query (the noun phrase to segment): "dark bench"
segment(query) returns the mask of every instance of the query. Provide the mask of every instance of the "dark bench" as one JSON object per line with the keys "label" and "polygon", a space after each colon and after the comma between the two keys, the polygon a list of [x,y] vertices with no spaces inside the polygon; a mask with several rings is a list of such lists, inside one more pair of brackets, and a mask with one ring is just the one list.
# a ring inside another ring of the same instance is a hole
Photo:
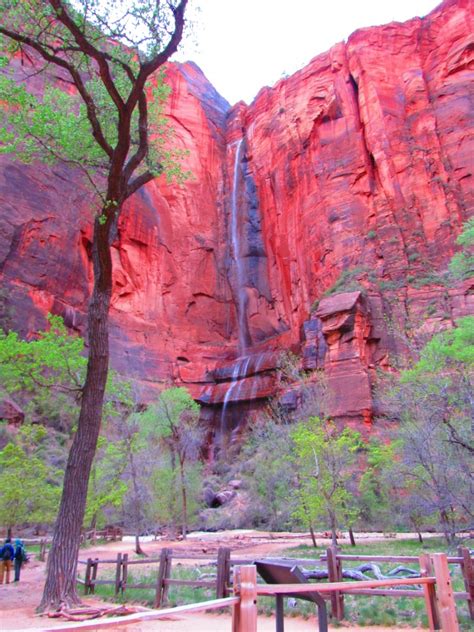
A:
{"label": "dark bench", "polygon": [[[306,584],[308,581],[299,567],[282,563],[270,562],[263,560],[255,562],[257,571],[264,581],[270,584]],[[328,632],[328,622],[326,604],[321,594],[316,591],[309,591],[306,593],[288,593],[275,595],[276,599],[276,632],[284,632],[284,618],[283,597],[290,597],[310,601],[316,604],[318,608],[318,618],[319,632]]]}

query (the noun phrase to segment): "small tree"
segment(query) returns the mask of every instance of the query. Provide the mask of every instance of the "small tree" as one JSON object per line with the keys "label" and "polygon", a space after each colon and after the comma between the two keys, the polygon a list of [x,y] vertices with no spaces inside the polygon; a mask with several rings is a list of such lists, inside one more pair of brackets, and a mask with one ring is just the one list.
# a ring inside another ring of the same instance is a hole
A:
{"label": "small tree", "polygon": [[264,526],[269,529],[274,530],[289,528],[292,521],[292,517],[297,501],[297,496],[295,488],[296,482],[291,453],[290,426],[286,424],[276,423],[273,418],[267,418],[252,428],[238,456],[237,468],[234,469],[235,476],[241,476],[250,497],[249,508],[249,517],[256,526]]}
{"label": "small tree", "polygon": [[450,271],[455,278],[465,279],[474,276],[474,218],[470,218],[463,226],[463,230],[456,240],[457,244],[461,246],[461,251],[455,254],[452,259],[449,266]]}
{"label": "small tree", "polygon": [[199,423],[199,407],[185,388],[171,388],[162,392],[156,405],[150,411],[151,418],[154,418],[155,426],[154,431],[159,439],[160,443],[166,450],[169,456],[169,465],[175,480],[179,480],[179,490],[181,509],[181,529],[183,538],[186,538],[189,516],[188,495],[190,480],[191,467],[197,461],[204,438],[204,430]]}
{"label": "small tree", "polygon": [[337,529],[344,525],[352,524],[356,511],[352,502],[352,495],[350,484],[355,474],[355,466],[357,459],[357,452],[361,446],[360,434],[346,427],[340,431],[332,420],[322,420],[317,417],[311,417],[307,423],[299,423],[291,434],[295,451],[295,464],[298,471],[298,491],[300,503],[294,514],[303,522],[327,521],[331,531],[333,544],[337,546]]}
{"label": "small tree", "polygon": [[27,426],[20,430],[16,441],[8,443],[0,452],[0,515],[10,529],[27,523],[32,524],[40,523],[49,525],[53,522],[59,502],[61,489],[59,485],[51,481],[58,478],[58,472],[47,466],[40,455],[41,445],[47,435],[46,430],[40,426],[33,427]]}
{"label": "small tree", "polygon": [[411,513],[436,516],[448,542],[452,541],[457,527],[462,520],[473,520],[473,481],[471,463],[474,450],[472,442],[472,421],[474,417],[474,406],[472,376],[474,365],[474,317],[467,317],[459,320],[455,328],[435,335],[422,349],[419,361],[409,370],[403,371],[400,377],[388,390],[386,399],[393,416],[400,421],[395,435],[400,441],[400,446],[397,467],[398,476],[403,478],[405,488],[411,491],[419,508],[413,507]]}
{"label": "small tree", "polygon": [[87,500],[85,519],[91,529],[101,528],[104,524],[105,512],[108,508],[120,508],[128,488],[127,484],[122,479],[126,464],[122,442],[110,442],[104,437],[99,437],[98,448],[91,471]]}

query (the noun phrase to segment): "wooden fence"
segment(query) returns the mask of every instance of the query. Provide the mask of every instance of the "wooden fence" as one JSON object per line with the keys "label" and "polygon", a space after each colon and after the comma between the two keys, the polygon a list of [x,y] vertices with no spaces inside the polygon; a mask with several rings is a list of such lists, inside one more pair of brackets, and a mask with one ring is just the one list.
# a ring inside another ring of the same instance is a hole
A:
{"label": "wooden fence", "polygon": [[[231,586],[231,573],[230,548],[218,548],[217,559],[206,556],[198,556],[181,553],[173,553],[171,549],[165,548],[161,550],[160,557],[130,560],[127,554],[119,553],[115,559],[108,559],[102,560],[90,558],[85,561],[79,560],[79,565],[85,565],[85,578],[77,581],[84,585],[84,594],[93,594],[97,585],[113,585],[115,595],[122,594],[131,589],[150,589],[155,591],[154,607],[158,608],[167,605],[169,588],[174,585],[190,586],[197,588],[209,588],[215,590],[217,600],[226,597],[230,594]],[[181,560],[190,560],[216,566],[216,579],[196,580],[175,579],[171,577],[173,560]],[[158,566],[156,580],[152,583],[141,582],[132,584],[129,580],[129,568],[136,565]],[[98,575],[99,565],[115,566],[114,579],[100,579]]]}
{"label": "wooden fence", "polygon": [[[230,548],[218,548],[217,559],[206,556],[196,556],[181,552],[177,553],[167,548],[162,549],[160,557],[130,560],[127,554],[118,554],[116,558],[102,560],[89,558],[86,562],[79,560],[79,564],[85,565],[85,578],[77,580],[84,586],[84,594],[93,594],[97,585],[114,585],[114,595],[124,594],[126,590],[141,589],[155,590],[154,607],[167,607],[169,587],[177,585],[214,589],[217,599],[228,597],[232,590],[232,566],[249,564],[249,560],[232,558]],[[409,556],[345,555],[336,547],[330,547],[319,559],[327,564],[328,581],[334,585],[343,582],[343,561],[411,563],[419,565],[421,577],[432,575],[430,555]],[[376,596],[423,598],[425,593],[423,588],[416,589],[398,588],[396,592],[385,585],[380,584],[375,588],[364,589],[362,581],[354,582],[355,589],[335,590],[330,592],[329,598],[331,603],[331,616],[338,621],[344,619],[344,594]],[[470,617],[474,620],[474,562],[467,547],[459,547],[457,556],[447,556],[447,564],[460,565],[466,591],[453,593],[454,599],[467,601]],[[216,579],[192,580],[172,578],[172,568],[173,560],[190,560],[216,566]],[[158,567],[154,583],[130,583],[128,574],[130,566],[143,565]],[[270,561],[314,566],[317,560],[310,558],[265,558]],[[115,567],[114,577],[107,579],[98,578],[99,564]],[[416,579],[412,584],[417,585]]]}
{"label": "wooden fence", "polygon": [[[444,632],[459,632],[454,595],[452,589],[447,558],[445,554],[434,554],[429,557],[430,566],[435,574],[419,578],[374,580],[366,581],[299,584],[257,584],[256,566],[240,566],[236,569],[234,587],[234,593],[241,598],[239,602],[234,608],[233,623],[233,632],[257,632],[257,596],[264,596],[283,594],[309,593],[308,587],[324,596],[331,596],[338,593],[365,594],[370,590],[375,590],[379,592],[381,588],[415,585],[421,585],[424,598],[430,631],[440,630]],[[424,566],[424,561],[420,558],[420,566]]]}
{"label": "wooden fence", "polygon": [[[337,547],[330,547],[325,554],[320,556],[320,561],[327,562],[329,581],[335,583],[343,581],[343,561],[350,561],[382,563],[386,562],[419,564],[421,576],[426,576],[432,573],[430,556],[426,554],[419,557],[413,556],[387,556],[342,554]],[[454,600],[467,600],[470,618],[474,620],[474,563],[469,550],[465,547],[458,547],[458,556],[446,556],[447,563],[453,565],[459,565],[463,576],[465,592],[453,592]],[[345,594],[395,596],[416,598],[423,597],[423,590],[398,589],[395,595],[393,591],[385,588],[380,588],[375,591],[356,590],[353,594],[351,590],[344,590]],[[331,596],[331,615],[339,621],[344,618],[344,593],[336,590]]]}
{"label": "wooden fence", "polygon": [[[435,554],[428,557],[429,564],[433,574],[418,578],[362,581],[301,584],[257,584],[257,574],[255,565],[240,565],[235,568],[234,597],[218,599],[211,601],[158,611],[144,612],[100,621],[96,620],[41,629],[34,632],[65,632],[71,630],[117,629],[122,626],[142,621],[158,620],[170,615],[204,611],[229,606],[233,606],[232,621],[232,632],[257,632],[257,609],[259,596],[275,596],[281,594],[307,593],[312,590],[330,596],[335,593],[367,594],[367,590],[374,590],[376,595],[382,588],[415,585],[421,585],[429,624],[429,629],[433,632],[438,629],[444,632],[459,632],[454,596],[451,585],[448,560],[445,554]],[[426,565],[426,556],[422,556],[419,561],[421,569]]]}

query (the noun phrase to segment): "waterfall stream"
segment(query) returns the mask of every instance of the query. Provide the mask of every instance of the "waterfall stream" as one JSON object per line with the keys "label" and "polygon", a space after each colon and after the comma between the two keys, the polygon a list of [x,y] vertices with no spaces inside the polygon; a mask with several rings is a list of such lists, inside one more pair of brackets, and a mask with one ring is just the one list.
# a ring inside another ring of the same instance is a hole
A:
{"label": "waterfall stream", "polygon": [[[235,149],[230,212],[230,238],[232,254],[235,264],[235,278],[233,290],[236,304],[239,351],[240,355],[246,351],[250,343],[250,338],[247,320],[247,306],[248,298],[245,286],[246,281],[245,274],[243,251],[241,240],[241,230],[239,230],[239,213],[241,213],[239,193],[240,193],[239,184],[241,177],[241,165],[244,149],[244,136],[235,143]],[[237,400],[239,392],[242,385],[242,378],[245,378],[250,364],[251,356],[245,356],[238,359],[234,365],[230,383],[226,392],[222,407],[220,428],[221,434],[221,448],[225,451],[225,437],[227,433],[226,419],[228,404],[233,394]]]}
{"label": "waterfall stream", "polygon": [[239,187],[240,165],[242,158],[244,147],[244,138],[241,138],[236,144],[234,163],[231,203],[231,241],[233,256],[235,262],[236,280],[234,291],[236,299],[236,304],[238,327],[238,331],[239,349],[240,353],[245,352],[249,342],[249,335],[246,315],[248,298],[245,287],[244,262],[242,254],[242,247],[239,228]]}

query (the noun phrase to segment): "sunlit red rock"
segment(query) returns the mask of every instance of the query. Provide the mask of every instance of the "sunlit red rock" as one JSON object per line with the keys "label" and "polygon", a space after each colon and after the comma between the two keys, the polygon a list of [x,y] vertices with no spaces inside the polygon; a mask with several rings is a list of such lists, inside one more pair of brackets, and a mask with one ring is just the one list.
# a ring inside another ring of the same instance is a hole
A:
{"label": "sunlit red rock", "polygon": [[[183,384],[206,406],[205,419],[220,418],[224,402],[262,401],[278,389],[275,370],[282,350],[300,354],[305,369],[324,368],[334,391],[331,413],[343,419],[372,419],[372,389],[376,368],[389,368],[392,356],[404,350],[387,321],[401,330],[409,326],[431,331],[473,311],[473,288],[468,282],[448,291],[432,277],[450,261],[462,223],[473,213],[472,2],[448,0],[426,18],[360,30],[292,76],[262,90],[252,105],[227,106],[194,64],[169,65],[167,78],[173,90],[168,106],[176,132],[176,144],[189,152],[183,163],[193,174],[182,188],[157,180],[135,195],[126,206],[113,249],[114,289],[111,313],[112,366],[133,379],[147,399],[161,384]],[[23,166],[4,156],[0,158],[0,277],[13,311],[14,326],[27,335],[44,325],[47,311],[61,314],[70,328],[86,335],[86,311],[92,280],[90,256],[93,201],[79,172],[63,167]],[[364,294],[340,291],[340,297],[322,297],[344,271],[354,270]],[[237,275],[233,240],[237,234],[241,259]],[[232,204],[237,205],[237,223],[232,234]],[[41,78],[35,76],[32,89],[39,91]]]}

